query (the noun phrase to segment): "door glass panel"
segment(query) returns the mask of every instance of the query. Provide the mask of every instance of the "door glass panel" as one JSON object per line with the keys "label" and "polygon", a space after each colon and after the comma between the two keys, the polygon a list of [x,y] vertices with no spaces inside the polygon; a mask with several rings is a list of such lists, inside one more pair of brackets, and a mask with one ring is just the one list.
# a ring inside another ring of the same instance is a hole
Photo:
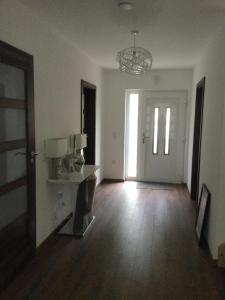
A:
{"label": "door glass panel", "polygon": [[13,140],[20,139],[25,139],[26,137],[25,122],[25,110],[21,109],[16,109],[0,108],[0,142]]}
{"label": "door glass panel", "polygon": [[166,114],[165,131],[165,145],[164,154],[167,155],[169,154],[170,136],[170,124],[171,114],[171,110],[168,106],[166,109]]}
{"label": "door glass panel", "polygon": [[27,212],[27,191],[26,186],[21,187],[1,196],[0,197],[0,230],[15,220],[22,215]]}
{"label": "door glass panel", "polygon": [[145,129],[145,134],[143,134],[143,139],[144,137],[144,136],[149,137],[150,137],[151,133],[151,109],[149,105],[146,105],[145,111],[146,111]]}
{"label": "door glass panel", "polygon": [[0,97],[5,98],[10,98],[20,100],[24,100],[25,98],[25,84],[24,86],[25,79],[25,75],[23,70],[3,63],[0,63]]}
{"label": "door glass panel", "polygon": [[154,126],[153,141],[153,154],[157,154],[158,152],[158,130],[159,114],[159,109],[157,106],[154,110]]}
{"label": "door glass panel", "polygon": [[20,178],[26,176],[26,149],[22,148],[24,149],[19,149],[0,153],[0,186],[1,186]]}
{"label": "door glass panel", "polygon": [[127,172],[128,177],[136,177],[137,175],[137,151],[138,131],[138,115],[139,95],[137,94],[130,94],[129,105],[129,109],[128,116],[129,120],[128,127],[128,159],[127,161],[128,165]]}

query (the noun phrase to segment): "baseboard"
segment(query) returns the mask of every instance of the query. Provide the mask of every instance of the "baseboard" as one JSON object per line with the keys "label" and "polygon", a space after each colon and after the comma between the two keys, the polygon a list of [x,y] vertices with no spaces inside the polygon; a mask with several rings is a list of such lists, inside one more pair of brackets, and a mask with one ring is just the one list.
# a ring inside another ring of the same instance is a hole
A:
{"label": "baseboard", "polygon": [[185,182],[181,183],[181,185],[182,185],[187,189],[189,194],[190,194],[190,193],[188,189],[187,183]]}
{"label": "baseboard", "polygon": [[[207,238],[205,237],[204,236],[203,248],[204,246],[206,250],[210,259],[211,260],[213,265],[216,266],[217,266],[218,260],[218,259],[213,258],[213,256],[210,249]],[[183,184],[186,189],[188,194],[191,201],[193,201],[193,202],[196,207],[197,210],[197,201],[196,201],[192,199],[191,200],[191,195],[187,185],[188,184],[184,182]]]}
{"label": "baseboard", "polygon": [[46,243],[47,245],[50,239],[51,240],[57,233],[67,222],[73,215],[73,213],[70,213],[54,230],[48,235],[44,241],[42,241],[42,243],[37,246],[35,250],[36,250],[36,254],[41,251],[41,249],[45,247]]}
{"label": "baseboard", "polygon": [[207,238],[205,236],[204,240],[204,244],[209,256],[211,261],[212,261],[213,265],[218,267],[217,262],[218,264],[218,259],[215,259],[213,256],[209,246]]}
{"label": "baseboard", "polygon": [[96,188],[97,188],[102,185],[103,181],[104,183],[104,178],[99,182],[97,183]]}
{"label": "baseboard", "polygon": [[213,256],[211,252],[207,241],[206,242],[207,246],[207,250],[210,258],[214,266],[218,267],[218,259],[213,258]]}
{"label": "baseboard", "polygon": [[123,179],[118,179],[104,178],[101,183],[118,183],[126,181]]}
{"label": "baseboard", "polygon": [[56,234],[68,221],[68,220],[72,218],[73,214],[74,213],[70,213],[60,224],[56,227],[52,233],[52,234]]}

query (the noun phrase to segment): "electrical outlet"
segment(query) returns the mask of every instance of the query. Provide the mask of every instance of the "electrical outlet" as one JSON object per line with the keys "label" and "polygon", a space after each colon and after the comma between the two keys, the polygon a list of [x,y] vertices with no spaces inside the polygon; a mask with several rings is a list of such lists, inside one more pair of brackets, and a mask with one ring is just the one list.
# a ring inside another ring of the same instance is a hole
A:
{"label": "electrical outlet", "polygon": [[64,207],[66,206],[66,204],[64,200],[61,200],[60,203],[61,206]]}
{"label": "electrical outlet", "polygon": [[112,137],[114,140],[118,137],[117,136],[116,132],[112,132]]}
{"label": "electrical outlet", "polygon": [[58,224],[58,217],[56,212],[55,211],[52,215],[52,221],[55,226]]}
{"label": "electrical outlet", "polygon": [[59,200],[63,198],[63,193],[62,192],[58,192],[57,195],[57,199]]}
{"label": "electrical outlet", "polygon": [[55,212],[54,211],[53,217],[56,222],[58,219],[57,213]]}

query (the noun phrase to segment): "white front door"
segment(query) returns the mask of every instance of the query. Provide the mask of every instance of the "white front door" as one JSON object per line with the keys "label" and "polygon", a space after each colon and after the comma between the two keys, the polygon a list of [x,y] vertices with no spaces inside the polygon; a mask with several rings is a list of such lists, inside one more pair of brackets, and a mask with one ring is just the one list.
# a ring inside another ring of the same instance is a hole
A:
{"label": "white front door", "polygon": [[140,180],[145,181],[163,182],[178,183],[183,182],[184,174],[184,160],[185,138],[186,108],[186,94],[181,92],[160,92],[142,91],[139,95],[140,99],[139,103],[138,146],[138,176]]}

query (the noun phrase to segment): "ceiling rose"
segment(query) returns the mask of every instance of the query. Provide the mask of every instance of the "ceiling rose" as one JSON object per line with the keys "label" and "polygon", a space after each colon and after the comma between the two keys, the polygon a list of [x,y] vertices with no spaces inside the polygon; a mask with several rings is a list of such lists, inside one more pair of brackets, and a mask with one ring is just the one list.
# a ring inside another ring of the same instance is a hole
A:
{"label": "ceiling rose", "polygon": [[120,8],[126,11],[132,10],[134,7],[133,3],[132,3],[129,1],[119,1],[118,5],[119,7]]}

